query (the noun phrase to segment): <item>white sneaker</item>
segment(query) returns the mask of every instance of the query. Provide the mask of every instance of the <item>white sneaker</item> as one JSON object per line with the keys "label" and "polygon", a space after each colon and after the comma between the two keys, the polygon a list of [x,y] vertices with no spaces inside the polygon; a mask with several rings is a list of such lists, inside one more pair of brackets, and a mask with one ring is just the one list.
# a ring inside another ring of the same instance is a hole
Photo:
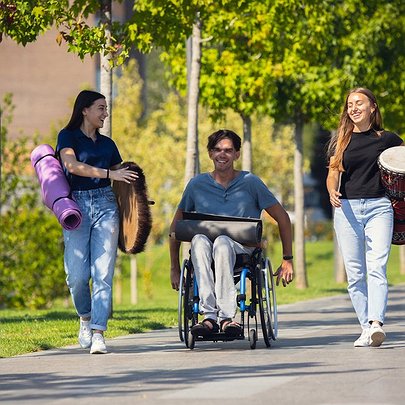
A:
{"label": "white sneaker", "polygon": [[354,343],[354,347],[366,347],[370,346],[371,341],[370,336],[370,330],[368,327],[367,329],[363,329],[363,330],[360,336]]}
{"label": "white sneaker", "polygon": [[107,353],[107,349],[105,343],[104,336],[100,333],[94,333],[92,337],[92,341],[91,345],[90,354],[103,354]]}
{"label": "white sneaker", "polygon": [[85,321],[81,319],[80,320],[80,328],[78,338],[79,343],[82,348],[88,348],[91,346],[92,338],[92,331],[90,327],[90,321]]}
{"label": "white sneaker", "polygon": [[381,346],[381,345],[385,339],[386,335],[384,331],[380,325],[375,325],[373,324],[370,328],[370,337],[371,343],[369,344],[373,347],[377,347]]}

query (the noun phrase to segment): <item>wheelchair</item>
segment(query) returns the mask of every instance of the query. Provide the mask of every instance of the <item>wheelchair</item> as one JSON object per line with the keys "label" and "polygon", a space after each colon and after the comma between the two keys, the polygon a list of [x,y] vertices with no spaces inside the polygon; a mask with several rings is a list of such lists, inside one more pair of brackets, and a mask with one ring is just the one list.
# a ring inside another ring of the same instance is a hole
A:
{"label": "wheelchair", "polygon": [[271,347],[271,340],[276,340],[278,332],[277,307],[275,283],[270,260],[264,256],[262,248],[256,248],[251,255],[247,254],[237,254],[234,272],[234,281],[237,287],[237,305],[240,316],[240,322],[243,332],[240,336],[226,336],[224,332],[213,333],[204,337],[192,335],[190,329],[199,322],[197,317],[200,316],[198,286],[194,274],[191,258],[184,260],[181,271],[178,301],[178,327],[180,340],[190,349],[194,349],[196,341],[221,341],[244,340],[246,332],[251,349],[255,349],[258,338],[258,311],[259,313],[262,336],[266,347]]}

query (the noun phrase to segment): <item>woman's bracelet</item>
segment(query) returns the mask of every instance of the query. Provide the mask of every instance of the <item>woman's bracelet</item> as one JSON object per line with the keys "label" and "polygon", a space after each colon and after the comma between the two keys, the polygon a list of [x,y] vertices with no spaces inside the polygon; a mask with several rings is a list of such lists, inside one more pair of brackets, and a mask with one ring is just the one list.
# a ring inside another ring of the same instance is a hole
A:
{"label": "woman's bracelet", "polygon": [[105,169],[107,170],[107,173],[106,178],[108,179],[110,176],[110,172],[109,168]]}

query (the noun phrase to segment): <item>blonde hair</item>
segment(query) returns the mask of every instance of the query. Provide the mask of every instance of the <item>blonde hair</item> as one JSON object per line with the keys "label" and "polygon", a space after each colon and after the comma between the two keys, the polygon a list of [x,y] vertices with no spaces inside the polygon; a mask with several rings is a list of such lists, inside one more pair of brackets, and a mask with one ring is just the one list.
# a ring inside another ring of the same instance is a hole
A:
{"label": "blonde hair", "polygon": [[353,131],[354,125],[348,113],[348,99],[351,94],[356,93],[360,93],[366,96],[375,109],[370,116],[370,129],[373,129],[379,137],[383,129],[382,124],[382,117],[377,102],[376,98],[370,90],[366,88],[359,87],[349,91],[346,98],[342,113],[341,114],[338,129],[332,136],[328,145],[327,154],[329,161],[329,167],[333,169],[337,169],[340,171],[344,171],[343,164],[343,154],[350,142]]}

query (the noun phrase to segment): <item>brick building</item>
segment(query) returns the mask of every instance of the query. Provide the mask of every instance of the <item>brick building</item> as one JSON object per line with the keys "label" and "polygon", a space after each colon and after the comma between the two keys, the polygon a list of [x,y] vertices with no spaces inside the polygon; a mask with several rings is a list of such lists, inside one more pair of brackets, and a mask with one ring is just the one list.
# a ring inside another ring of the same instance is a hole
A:
{"label": "brick building", "polygon": [[97,58],[86,57],[83,62],[76,54],[67,52],[66,44],[58,45],[55,40],[57,34],[57,30],[52,30],[40,36],[37,41],[23,46],[17,44],[8,38],[4,38],[0,46],[0,97],[2,101],[5,93],[12,93],[15,107],[13,122],[9,129],[10,136],[15,137],[21,134],[31,136],[37,131],[42,135],[48,134],[52,125],[59,125],[61,121],[65,122],[70,115],[73,102],[78,92],[86,85],[96,89],[97,67]]}
{"label": "brick building", "polygon": [[[67,51],[67,47],[64,42],[60,47],[56,42],[57,30],[53,29],[38,37],[36,41],[25,46],[19,45],[5,36],[0,44],[0,100],[3,100],[4,94],[13,93],[13,102],[15,106],[13,122],[8,130],[11,137],[16,137],[22,134],[30,136],[37,132],[43,135],[48,135],[52,126],[60,127],[65,124],[70,116],[74,100],[78,93],[85,86],[99,91],[99,58],[86,56],[83,61],[75,54]],[[124,21],[132,12],[133,1],[125,0],[121,3],[113,2],[112,15],[114,20]]]}

